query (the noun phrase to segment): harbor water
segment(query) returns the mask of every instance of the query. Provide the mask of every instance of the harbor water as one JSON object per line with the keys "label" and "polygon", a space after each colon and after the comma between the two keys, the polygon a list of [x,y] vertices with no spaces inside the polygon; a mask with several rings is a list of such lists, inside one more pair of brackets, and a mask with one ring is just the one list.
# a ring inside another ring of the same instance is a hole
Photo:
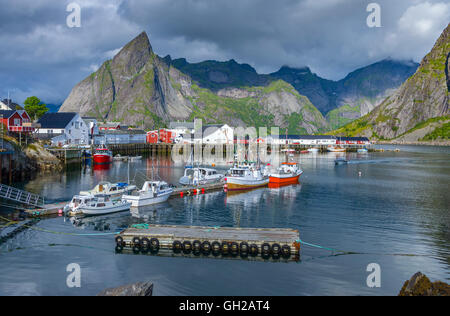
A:
{"label": "harbor water", "polygon": [[[336,166],[334,160],[341,155],[336,153],[295,155],[304,171],[299,184],[275,189],[264,188],[245,193],[232,195],[222,192],[171,199],[165,203],[143,210],[79,219],[56,217],[42,220],[10,237],[0,245],[0,295],[94,295],[105,289],[135,282],[150,281],[154,283],[154,295],[384,295],[397,295],[404,282],[419,270],[433,280],[440,280],[448,283],[450,279],[450,147],[382,146],[386,149],[400,148],[400,152],[387,151],[364,154],[350,153],[344,155],[349,164]],[[138,223],[234,227],[294,228],[300,231],[301,240],[318,247],[302,245],[300,262],[292,263],[213,259],[209,258],[176,258],[146,255],[119,254],[115,252],[114,235],[110,234]],[[139,186],[154,173],[169,183],[177,183],[184,171],[183,165],[175,165],[165,156],[157,161],[148,158],[128,164],[124,162],[114,162],[110,168],[95,169],[89,166],[59,173],[39,175],[36,179],[14,186],[45,196],[48,202],[67,201],[81,190],[92,189],[99,181],[133,181]],[[75,263],[81,267],[81,288],[67,286],[67,265]],[[368,267],[373,262],[381,267],[381,286],[373,289],[367,285]],[[14,218],[18,214],[2,208],[0,215]],[[5,236],[12,227],[2,227],[0,236]],[[227,166],[217,166],[224,173]]]}

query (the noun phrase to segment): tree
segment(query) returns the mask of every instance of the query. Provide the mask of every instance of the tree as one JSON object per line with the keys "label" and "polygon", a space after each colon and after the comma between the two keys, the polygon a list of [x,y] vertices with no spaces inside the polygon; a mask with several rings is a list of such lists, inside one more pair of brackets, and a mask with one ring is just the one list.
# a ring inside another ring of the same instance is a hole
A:
{"label": "tree", "polygon": [[41,100],[35,96],[31,96],[33,97],[29,97],[25,100],[24,105],[25,111],[29,114],[30,118],[34,119],[34,120],[38,119],[44,115],[45,113],[49,111],[49,110],[46,105]]}

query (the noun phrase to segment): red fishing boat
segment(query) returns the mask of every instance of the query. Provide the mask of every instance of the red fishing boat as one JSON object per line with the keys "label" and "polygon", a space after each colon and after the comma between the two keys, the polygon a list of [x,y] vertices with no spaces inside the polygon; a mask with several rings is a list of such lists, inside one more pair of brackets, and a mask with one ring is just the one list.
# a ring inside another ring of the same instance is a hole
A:
{"label": "red fishing boat", "polygon": [[107,148],[104,146],[96,149],[95,150],[93,156],[93,160],[94,164],[108,164],[112,163],[113,159],[113,155],[111,151]]}
{"label": "red fishing boat", "polygon": [[298,183],[299,179],[303,172],[299,167],[297,163],[296,163],[287,162],[282,164],[280,168],[279,168],[274,172],[269,174],[269,181],[270,183],[281,184],[293,184]]}

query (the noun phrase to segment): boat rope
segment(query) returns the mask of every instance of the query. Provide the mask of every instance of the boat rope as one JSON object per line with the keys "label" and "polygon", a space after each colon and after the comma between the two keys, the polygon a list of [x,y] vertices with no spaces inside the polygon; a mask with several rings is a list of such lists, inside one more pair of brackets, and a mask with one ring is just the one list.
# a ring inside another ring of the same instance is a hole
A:
{"label": "boat rope", "polygon": [[[34,227],[32,226],[27,224],[23,224],[22,227],[25,227],[34,230],[42,232],[60,235],[79,236],[86,236],[84,237],[91,236],[99,236],[116,235],[121,233],[119,232],[97,233],[78,233],[60,232]],[[10,223],[13,222],[13,221],[1,216],[0,215],[0,219],[4,220]]]}
{"label": "boat rope", "polygon": [[326,247],[319,245],[309,243],[307,242],[302,241],[304,240],[298,239],[297,242],[304,245],[316,248],[327,250],[329,251],[342,253],[349,254],[359,254],[355,252],[346,251],[332,248]]}

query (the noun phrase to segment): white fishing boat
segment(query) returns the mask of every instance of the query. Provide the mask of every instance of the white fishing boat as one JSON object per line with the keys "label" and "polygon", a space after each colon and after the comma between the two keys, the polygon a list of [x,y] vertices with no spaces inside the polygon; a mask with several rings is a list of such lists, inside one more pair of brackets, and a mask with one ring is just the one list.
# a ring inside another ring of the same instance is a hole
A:
{"label": "white fishing boat", "polygon": [[133,157],[129,157],[130,161],[138,161],[142,160],[142,156],[137,156]]}
{"label": "white fishing boat", "polygon": [[320,151],[319,150],[318,148],[310,148],[309,147],[308,152],[312,153],[316,153]]}
{"label": "white fishing boat", "polygon": [[330,146],[326,149],[330,152],[346,152],[346,149],[340,146]]}
{"label": "white fishing boat", "polygon": [[139,207],[152,205],[160,203],[167,201],[170,196],[173,192],[173,188],[170,187],[166,182],[162,181],[146,181],[141,189],[136,194],[132,195],[123,195],[122,200],[130,203],[134,207]]}
{"label": "white fishing boat", "polygon": [[80,205],[75,212],[70,212],[76,215],[80,214],[87,215],[99,215],[108,214],[126,211],[130,210],[131,206],[131,203],[121,200],[117,201],[113,201],[109,196],[103,195],[105,196],[97,196],[91,201],[87,203]]}
{"label": "white fishing boat", "polygon": [[243,190],[247,190],[267,186],[269,182],[269,177],[263,174],[260,168],[253,166],[242,166],[236,165],[228,171],[229,172],[225,178],[226,186],[227,191]]}
{"label": "white fishing boat", "polygon": [[180,178],[179,183],[186,186],[189,185],[201,185],[219,182],[224,178],[224,175],[219,173],[215,169],[207,168],[196,167],[194,168],[186,168],[185,171],[184,176]]}
{"label": "white fishing boat", "polygon": [[116,183],[104,182],[100,182],[94,189],[87,191],[81,191],[79,195],[91,195],[95,197],[101,195],[105,195],[109,197],[114,200],[118,200],[125,194],[129,194],[137,189],[135,185],[130,185],[127,183]]}
{"label": "white fishing boat", "polygon": [[65,206],[63,210],[66,214],[70,212],[77,212],[79,207],[95,200],[95,197],[91,195],[75,195],[69,203]]}

